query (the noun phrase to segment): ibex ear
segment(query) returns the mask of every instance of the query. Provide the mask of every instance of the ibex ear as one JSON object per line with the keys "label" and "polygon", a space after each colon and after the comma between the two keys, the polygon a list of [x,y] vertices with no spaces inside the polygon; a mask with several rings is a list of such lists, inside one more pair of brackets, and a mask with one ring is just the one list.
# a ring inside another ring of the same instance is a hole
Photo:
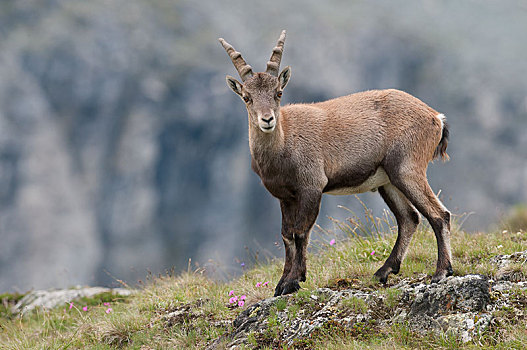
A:
{"label": "ibex ear", "polygon": [[240,96],[242,96],[242,84],[237,80],[234,77],[227,75],[226,78],[227,85],[237,94]]}
{"label": "ibex ear", "polygon": [[281,86],[281,89],[284,89],[288,82],[291,76],[291,68],[292,67],[288,66],[283,69],[278,78]]}

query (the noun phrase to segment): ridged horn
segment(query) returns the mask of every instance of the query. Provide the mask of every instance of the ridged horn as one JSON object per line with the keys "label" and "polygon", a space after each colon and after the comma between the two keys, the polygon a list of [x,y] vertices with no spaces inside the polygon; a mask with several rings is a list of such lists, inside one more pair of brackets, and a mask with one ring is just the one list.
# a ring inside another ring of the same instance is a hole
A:
{"label": "ridged horn", "polygon": [[242,56],[240,52],[236,51],[233,46],[226,42],[222,37],[218,39],[228,54],[231,59],[241,78],[243,82],[244,81],[253,75],[252,67],[246,63]]}
{"label": "ridged horn", "polygon": [[277,76],[278,76],[279,72],[279,69],[283,51],[284,44],[286,36],[286,30],[283,30],[278,40],[277,44],[273,49],[273,51],[270,59],[267,63],[267,67],[266,72],[272,75]]}

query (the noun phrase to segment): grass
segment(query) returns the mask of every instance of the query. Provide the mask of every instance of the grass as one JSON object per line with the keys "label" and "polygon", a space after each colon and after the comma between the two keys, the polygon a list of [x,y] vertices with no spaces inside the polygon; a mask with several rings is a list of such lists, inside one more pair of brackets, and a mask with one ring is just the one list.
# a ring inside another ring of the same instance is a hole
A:
{"label": "grass", "polygon": [[[78,301],[70,311],[66,305],[50,310],[38,310],[23,317],[10,314],[9,308],[21,295],[2,295],[0,310],[0,349],[25,349],[29,348],[62,349],[90,348],[97,349],[116,349],[205,348],[210,341],[231,330],[231,323],[239,313],[255,302],[273,295],[273,289],[281,274],[283,260],[277,259],[266,263],[261,263],[245,272],[241,277],[227,283],[213,281],[205,276],[202,270],[188,271],[176,276],[171,275],[152,277],[139,291],[130,297],[117,299],[108,295]],[[371,277],[388,256],[396,238],[395,222],[387,215],[379,219],[366,212],[364,219],[353,216],[346,222],[337,223],[343,233],[334,245],[329,244],[330,237],[322,231],[313,244],[308,259],[308,279],[293,299],[294,305],[278,300],[275,305],[276,312],[286,309],[292,319],[303,305],[315,303],[312,296],[319,287],[375,289],[384,293],[384,304],[389,309],[395,309],[399,299],[398,291],[380,286]],[[516,317],[516,321],[492,326],[489,332],[466,344],[461,344],[453,337],[446,335],[417,335],[404,324],[398,324],[382,334],[369,324],[358,324],[352,329],[345,329],[329,323],[307,342],[295,344],[299,348],[329,349],[484,348],[527,348],[526,317]],[[527,233],[506,231],[473,234],[465,233],[454,225],[452,232],[452,243],[455,274],[460,275],[475,273],[496,277],[497,268],[488,261],[490,257],[500,254],[509,254],[527,249]],[[400,274],[389,279],[389,286],[398,283],[402,278],[431,275],[434,271],[437,250],[434,235],[426,225],[421,224],[415,235],[406,259],[402,265]],[[343,307],[356,312],[367,312],[368,304],[359,298],[350,298]],[[521,262],[510,266],[511,279],[526,279],[525,267]],[[243,308],[228,302],[231,289],[238,296],[247,295]],[[266,337],[275,338],[280,328],[272,314],[268,322],[271,326]],[[249,335],[248,348],[258,344],[258,335]],[[103,302],[110,302],[113,311],[107,314]],[[268,285],[256,287],[257,282],[271,281]],[[89,306],[88,312],[81,309],[84,305]],[[505,308],[502,313],[510,312]]]}
{"label": "grass", "polygon": [[502,220],[501,225],[502,229],[514,232],[522,230],[527,231],[527,204],[520,204],[513,207],[510,211]]}
{"label": "grass", "polygon": [[366,301],[357,297],[352,297],[348,299],[344,299],[343,303],[342,304],[343,308],[348,309],[357,314],[362,314],[367,312],[368,310],[368,306],[366,302]]}
{"label": "grass", "polygon": [[0,294],[0,319],[4,318],[8,318],[12,316],[11,309],[20,299],[22,299],[25,294],[15,293],[2,293],[4,294]]}

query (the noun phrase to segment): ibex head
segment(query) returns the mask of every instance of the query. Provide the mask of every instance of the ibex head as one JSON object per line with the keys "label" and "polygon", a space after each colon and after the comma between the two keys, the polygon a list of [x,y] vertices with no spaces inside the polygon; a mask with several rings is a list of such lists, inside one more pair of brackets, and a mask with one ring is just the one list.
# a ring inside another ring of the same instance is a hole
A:
{"label": "ibex head", "polygon": [[286,33],[283,29],[277,44],[273,51],[271,57],[267,64],[266,72],[257,73],[253,73],[251,66],[247,64],[242,57],[240,52],[234,51],[236,50],[221,37],[219,40],[229,55],[243,82],[241,83],[230,75],[226,77],[228,86],[238,95],[242,98],[246,105],[249,116],[249,122],[258,127],[262,132],[269,133],[275,129],[277,121],[280,116],[280,102],[282,95],[282,91],[287,84],[291,75],[291,70],[289,66],[285,68],[278,74]]}

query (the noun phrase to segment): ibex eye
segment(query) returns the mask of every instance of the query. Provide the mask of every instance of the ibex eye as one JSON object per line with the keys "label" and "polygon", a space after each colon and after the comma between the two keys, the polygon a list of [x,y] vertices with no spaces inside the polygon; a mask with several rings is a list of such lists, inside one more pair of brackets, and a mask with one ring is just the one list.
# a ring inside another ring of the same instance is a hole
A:
{"label": "ibex eye", "polygon": [[280,91],[279,90],[276,94],[277,97],[280,98],[282,97],[282,92]]}
{"label": "ibex eye", "polygon": [[246,96],[244,96],[243,99],[245,102],[245,103],[249,103],[250,99],[250,97]]}

